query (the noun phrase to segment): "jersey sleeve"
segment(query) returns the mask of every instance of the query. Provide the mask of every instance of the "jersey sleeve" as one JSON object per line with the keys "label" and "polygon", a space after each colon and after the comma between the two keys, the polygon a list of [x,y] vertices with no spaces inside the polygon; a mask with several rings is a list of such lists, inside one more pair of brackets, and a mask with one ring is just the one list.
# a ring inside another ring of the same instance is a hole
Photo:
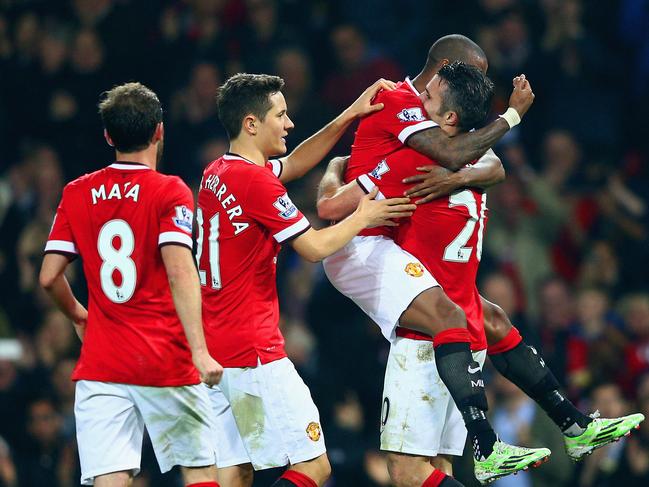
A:
{"label": "jersey sleeve", "polygon": [[[371,192],[374,188],[378,186],[378,180],[371,173],[367,173],[359,176],[356,180],[357,183],[363,191],[367,194]],[[379,190],[374,198],[377,200],[381,200],[386,199],[383,193]]]}
{"label": "jersey sleeve", "polygon": [[283,171],[283,163],[281,159],[272,159],[267,162],[267,167],[271,169],[272,173],[279,179]]}
{"label": "jersey sleeve", "polygon": [[268,230],[276,241],[281,244],[299,236],[308,230],[311,226],[308,220],[291,201],[286,189],[278,179],[267,172],[257,174],[249,188],[248,193],[246,209],[253,218]]}
{"label": "jersey sleeve", "polygon": [[191,251],[193,244],[192,234],[194,205],[193,196],[189,188],[178,178],[173,178],[170,184],[165,187],[161,194],[161,207],[159,223],[159,227],[158,246],[169,245],[180,245],[188,247]]}
{"label": "jersey sleeve", "polygon": [[71,257],[75,257],[79,254],[66,211],[65,207],[66,203],[66,193],[64,190],[64,194],[59,204],[44,251],[46,253],[59,253]]}
{"label": "jersey sleeve", "polygon": [[377,118],[383,129],[399,139],[404,145],[407,139],[414,134],[423,130],[439,126],[435,122],[429,119],[421,103],[414,93],[410,96],[397,91],[383,92],[384,94],[378,101],[384,103],[384,109],[379,112],[381,116]]}

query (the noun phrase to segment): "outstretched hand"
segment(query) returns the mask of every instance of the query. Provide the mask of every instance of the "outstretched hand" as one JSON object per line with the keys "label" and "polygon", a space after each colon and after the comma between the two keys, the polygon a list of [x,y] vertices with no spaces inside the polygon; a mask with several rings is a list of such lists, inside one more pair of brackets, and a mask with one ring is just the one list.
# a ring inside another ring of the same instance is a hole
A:
{"label": "outstretched hand", "polygon": [[365,90],[353,104],[347,109],[354,118],[362,117],[383,109],[385,105],[382,103],[372,104],[372,101],[381,90],[393,90],[397,85],[392,81],[381,78]]}

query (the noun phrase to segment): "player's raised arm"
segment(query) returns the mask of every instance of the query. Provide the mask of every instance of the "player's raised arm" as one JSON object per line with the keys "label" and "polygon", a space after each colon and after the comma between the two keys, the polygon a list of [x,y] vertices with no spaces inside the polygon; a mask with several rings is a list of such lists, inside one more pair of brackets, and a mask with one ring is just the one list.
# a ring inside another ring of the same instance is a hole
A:
{"label": "player's raised arm", "polygon": [[82,342],[83,340],[88,313],[85,307],[76,299],[64,274],[65,270],[69,264],[69,260],[67,256],[55,253],[47,253],[44,257],[39,278],[40,284],[56,304],[59,309],[73,322],[76,332]]}
{"label": "player's raised arm", "polygon": [[383,79],[379,79],[362,93],[358,99],[327,125],[299,145],[288,155],[281,159],[283,165],[280,180],[284,183],[301,177],[321,161],[329,152],[354,120],[380,110],[384,107],[382,103],[372,104],[372,100],[380,90],[392,90],[395,86],[394,82]]}
{"label": "player's raised arm", "polygon": [[349,217],[335,225],[319,230],[310,229],[291,242],[295,250],[303,257],[312,262],[320,261],[339,250],[345,245],[363,229],[381,226],[394,226],[399,225],[393,220],[411,216],[416,206],[409,203],[409,199],[401,198],[374,200],[378,192],[377,188],[362,198],[358,207]]}
{"label": "player's raised arm", "polygon": [[330,161],[318,187],[317,206],[318,216],[322,219],[326,220],[339,221],[351,214],[357,208],[360,201],[365,194],[355,181],[344,185],[344,175],[349,157],[348,156],[334,158]]}
{"label": "player's raised arm", "polygon": [[458,189],[469,187],[486,189],[505,180],[505,171],[500,159],[490,148],[475,164],[468,165],[455,172],[440,166],[432,165],[424,166],[416,168],[423,173],[403,179],[405,183],[411,183],[416,184],[406,191],[405,195],[413,198],[421,197],[415,204],[423,204],[449,194]]}
{"label": "player's raised arm", "polygon": [[435,160],[448,169],[456,171],[472,161],[478,159],[508,131],[519,123],[532,104],[535,96],[524,74],[513,79],[514,88],[509,101],[509,109],[496,120],[479,130],[450,137],[438,128],[430,128],[413,134],[406,140],[406,144],[413,149]]}

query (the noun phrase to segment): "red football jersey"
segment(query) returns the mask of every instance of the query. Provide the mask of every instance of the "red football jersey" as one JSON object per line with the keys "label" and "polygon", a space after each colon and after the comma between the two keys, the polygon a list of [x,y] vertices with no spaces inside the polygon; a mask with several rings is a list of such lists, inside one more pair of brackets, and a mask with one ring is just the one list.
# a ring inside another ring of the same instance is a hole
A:
{"label": "red football jersey", "polygon": [[[410,79],[406,78],[404,82],[399,82],[393,91],[382,91],[375,97],[375,103],[384,103],[384,109],[361,119],[355,137],[345,176],[345,182],[352,181],[361,175],[376,170],[376,175],[380,176],[382,170],[380,163],[384,158],[404,147],[405,141],[413,134],[437,126],[435,122],[429,120],[418,94]],[[392,236],[392,227],[381,227],[362,231],[359,235],[381,235]]]}
{"label": "red football jersey", "polygon": [[[474,351],[487,348],[484,329],[482,305],[476,283],[477,273],[481,256],[486,220],[486,194],[479,190],[465,189],[418,207],[411,218],[402,220],[394,235],[395,242],[415,256],[424,264],[439,283],[452,301],[462,308],[466,315],[468,329],[471,335],[471,346]],[[375,170],[358,178],[359,185],[368,193],[376,184],[386,198],[402,195],[409,185],[402,183],[403,178],[416,173],[416,167],[431,164],[431,160],[409,147],[405,147],[380,160],[380,174]],[[416,338],[417,333],[410,336]]]}
{"label": "red football jersey", "polygon": [[225,367],[247,367],[274,361],[286,356],[283,337],[279,329],[279,307],[276,283],[276,263],[281,244],[307,231],[310,227],[308,220],[292,203],[285,188],[277,177],[281,171],[281,163],[272,160],[266,167],[261,167],[235,154],[227,154],[208,165],[204,172],[199,193],[197,214],[198,234],[197,259],[202,286],[203,310],[206,338],[211,355]]}
{"label": "red football jersey", "polygon": [[180,386],[200,383],[198,373],[192,363],[190,349],[174,306],[166,272],[159,249],[161,245],[176,244],[192,248],[193,197],[189,189],[178,177],[163,175],[142,164],[117,162],[101,170],[83,176],[66,185],[45,250],[72,256],[81,256],[88,287],[88,320],[80,357],[73,374],[73,380],[91,380],[150,386]]}

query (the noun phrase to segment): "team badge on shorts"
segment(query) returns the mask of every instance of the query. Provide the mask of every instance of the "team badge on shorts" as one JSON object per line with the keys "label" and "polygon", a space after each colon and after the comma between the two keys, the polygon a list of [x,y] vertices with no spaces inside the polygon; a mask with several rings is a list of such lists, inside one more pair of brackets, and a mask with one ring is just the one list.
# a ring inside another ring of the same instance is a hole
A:
{"label": "team badge on shorts", "polygon": [[307,427],[306,430],[307,435],[309,439],[315,442],[316,442],[320,439],[321,435],[321,431],[319,423],[315,422],[310,422]]}
{"label": "team badge on shorts", "polygon": [[405,268],[404,270],[409,276],[414,277],[421,277],[424,273],[424,269],[421,263],[408,263]]}

